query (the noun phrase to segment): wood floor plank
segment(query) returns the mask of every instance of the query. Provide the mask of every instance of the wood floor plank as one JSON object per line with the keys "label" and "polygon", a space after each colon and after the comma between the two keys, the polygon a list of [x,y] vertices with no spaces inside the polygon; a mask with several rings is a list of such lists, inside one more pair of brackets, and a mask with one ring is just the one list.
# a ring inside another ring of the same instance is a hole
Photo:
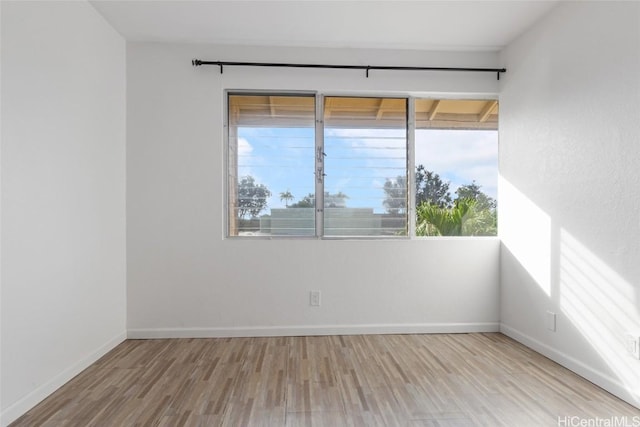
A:
{"label": "wood floor plank", "polygon": [[503,335],[495,334],[390,335],[148,340],[128,340],[121,344],[11,425],[15,427],[160,426],[470,426],[557,426],[558,417],[573,416],[585,418],[640,417],[640,411],[548,359]]}
{"label": "wood floor plank", "polygon": [[245,354],[240,359],[243,363],[236,375],[236,381],[228,402],[223,424],[232,425],[284,425],[286,408],[286,377],[289,348],[285,341],[268,338],[254,338],[249,341]]}
{"label": "wood floor plank", "polygon": [[331,337],[323,336],[319,337],[300,337],[294,340],[290,346],[287,388],[287,412],[312,412],[317,411],[332,412],[343,412],[344,408],[341,394],[337,381],[336,365],[332,361],[332,352],[333,346]]}

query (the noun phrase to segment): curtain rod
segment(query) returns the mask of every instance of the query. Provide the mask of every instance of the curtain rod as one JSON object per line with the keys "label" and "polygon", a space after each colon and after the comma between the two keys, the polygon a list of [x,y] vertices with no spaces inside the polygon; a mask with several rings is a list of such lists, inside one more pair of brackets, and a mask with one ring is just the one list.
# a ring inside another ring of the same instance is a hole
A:
{"label": "curtain rod", "polygon": [[224,66],[270,67],[299,68],[343,69],[366,70],[366,76],[368,79],[370,70],[388,70],[411,71],[453,71],[476,72],[495,72],[499,81],[501,73],[505,73],[507,68],[473,68],[451,67],[429,67],[407,66],[376,66],[325,64],[277,63],[247,62],[219,61],[205,61],[197,59],[193,59],[191,64],[195,67],[206,65],[214,65],[220,67],[220,72],[222,75]]}

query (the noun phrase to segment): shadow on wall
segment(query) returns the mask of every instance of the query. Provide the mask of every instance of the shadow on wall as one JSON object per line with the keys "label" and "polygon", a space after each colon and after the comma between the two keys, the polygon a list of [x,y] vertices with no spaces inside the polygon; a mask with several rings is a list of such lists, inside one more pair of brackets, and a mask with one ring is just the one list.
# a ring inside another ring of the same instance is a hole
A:
{"label": "shadow on wall", "polygon": [[[620,396],[640,406],[640,362],[628,353],[626,331],[640,336],[640,297],[636,288],[576,238],[505,179],[500,177],[500,199],[501,207],[500,228],[503,256],[503,272],[515,267],[506,265],[511,261],[518,268],[525,271],[536,289],[525,289],[527,283],[506,283],[502,286],[523,287],[517,290],[518,298],[531,297],[531,301],[518,301],[523,304],[517,309],[529,310],[528,316],[538,316],[544,326],[546,310],[559,311],[560,321],[567,319],[571,325],[564,325],[559,322],[557,334],[545,336],[543,344],[563,353],[561,339],[575,344],[579,352],[585,343],[588,349],[593,349],[592,354],[564,354],[583,364],[597,375],[617,384],[627,392],[628,396]],[[587,361],[597,355],[604,363],[610,372],[601,372],[592,368]],[[531,313],[531,308],[545,313]],[[574,337],[580,337],[581,343]]]}

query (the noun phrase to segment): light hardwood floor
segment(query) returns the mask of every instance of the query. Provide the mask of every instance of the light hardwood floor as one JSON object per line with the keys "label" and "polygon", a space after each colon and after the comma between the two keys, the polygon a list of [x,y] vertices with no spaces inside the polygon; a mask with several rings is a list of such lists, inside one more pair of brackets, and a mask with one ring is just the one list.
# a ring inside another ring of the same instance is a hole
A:
{"label": "light hardwood floor", "polygon": [[558,419],[588,420],[627,416],[627,422],[640,421],[640,411],[553,362],[503,335],[490,334],[383,335],[258,338],[127,340],[15,422],[12,426],[267,426],[510,426],[558,426]]}

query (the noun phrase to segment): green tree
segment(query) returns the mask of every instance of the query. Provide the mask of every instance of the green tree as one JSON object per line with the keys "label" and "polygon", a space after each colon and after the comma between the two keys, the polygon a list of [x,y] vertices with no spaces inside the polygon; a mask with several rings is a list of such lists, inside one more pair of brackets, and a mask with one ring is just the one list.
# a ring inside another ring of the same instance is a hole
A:
{"label": "green tree", "polygon": [[476,184],[475,180],[470,184],[464,185],[458,188],[455,193],[456,193],[458,199],[471,199],[476,201],[476,210],[488,210],[495,209],[497,205],[496,200],[487,195],[480,190],[482,186]]}
{"label": "green tree", "polygon": [[421,236],[495,236],[497,233],[497,218],[495,209],[478,209],[478,201],[467,198],[457,198],[452,207],[447,208],[424,202],[416,208],[417,215],[416,222],[416,235]]}
{"label": "green tree", "polygon": [[497,201],[480,190],[482,188],[474,181],[470,184],[461,186],[456,191],[457,199],[466,199],[475,200],[474,215],[465,225],[465,235],[476,235],[493,236],[497,235]]}
{"label": "green tree", "polygon": [[255,182],[255,178],[251,176],[243,176],[240,181],[237,188],[238,192],[237,198],[238,204],[238,217],[245,220],[248,214],[251,217],[257,217],[261,211],[267,207],[267,200],[271,195],[270,190],[263,184],[259,184]]}
{"label": "green tree", "polygon": [[292,194],[288,189],[286,192],[281,192],[280,195],[280,201],[284,201],[285,203],[285,207],[288,207],[288,202],[292,200],[294,200],[294,196]]}
{"label": "green tree", "polygon": [[470,199],[457,199],[454,203],[452,207],[442,207],[432,203],[424,202],[419,205],[416,209],[417,214],[416,235],[421,236],[460,236],[464,235],[464,226],[466,221],[473,217],[476,202]]}
{"label": "green tree", "polygon": [[415,178],[416,184],[416,206],[424,202],[441,207],[452,207],[452,199],[449,189],[450,183],[442,180],[438,174],[427,170],[424,165],[418,165],[416,168]]}
{"label": "green tree", "polygon": [[463,225],[463,235],[470,236],[497,236],[497,215],[495,209],[484,209],[480,210],[476,207],[474,210],[474,214],[470,217],[467,220]]}
{"label": "green tree", "polygon": [[407,206],[407,193],[406,176],[398,176],[395,180],[387,179],[384,185],[383,189],[385,193],[385,200],[383,201],[383,205],[387,210],[388,213],[396,215],[405,213]]}
{"label": "green tree", "polygon": [[305,196],[300,200],[297,202],[293,204],[288,206],[290,208],[314,208],[315,206],[315,194],[311,193],[309,193],[309,194]]}
{"label": "green tree", "polygon": [[[340,191],[340,192],[333,194],[325,191],[324,198],[324,203],[325,207],[346,207],[346,201],[349,197],[345,194]],[[294,204],[287,206],[290,208],[315,208],[315,193],[310,193]]]}
{"label": "green tree", "polygon": [[[449,191],[450,183],[445,181],[436,173],[428,170],[422,165],[418,165],[415,172],[416,224],[416,234],[424,236],[497,236],[497,201],[481,191],[481,186],[474,181],[470,184],[460,186],[455,193],[457,199],[453,200]],[[383,204],[389,214],[403,214],[406,210],[407,203],[406,194],[406,176],[399,176],[394,179],[387,179],[383,188],[385,195]]]}
{"label": "green tree", "polygon": [[[427,170],[424,165],[417,165],[415,175],[415,187],[416,207],[424,202],[441,207],[452,207],[452,198],[449,189],[450,184],[442,180],[438,174]],[[398,176],[394,179],[387,179],[383,188],[385,195],[385,200],[382,202],[388,213],[395,214],[400,214],[406,212],[407,200],[407,176]]]}
{"label": "green tree", "polygon": [[346,201],[349,197],[345,194],[340,191],[338,193],[332,194],[328,192],[324,192],[324,203],[325,207],[336,208],[342,208],[346,207]]}

